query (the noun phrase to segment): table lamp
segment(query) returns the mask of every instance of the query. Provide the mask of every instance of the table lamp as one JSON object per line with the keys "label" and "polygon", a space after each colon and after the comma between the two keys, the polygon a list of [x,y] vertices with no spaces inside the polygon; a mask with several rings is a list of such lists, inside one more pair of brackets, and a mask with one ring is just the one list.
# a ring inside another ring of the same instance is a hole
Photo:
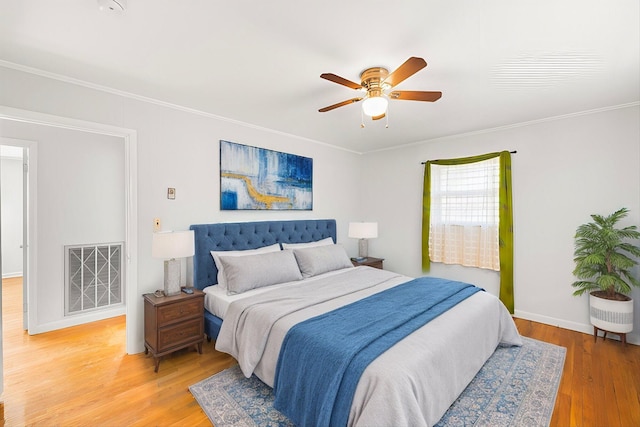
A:
{"label": "table lamp", "polygon": [[378,238],[378,222],[353,222],[349,224],[348,237],[359,239],[359,246],[358,261],[368,257],[368,238]]}
{"label": "table lamp", "polygon": [[176,295],[181,292],[180,282],[181,278],[181,260],[177,259],[195,255],[194,238],[194,233],[192,229],[187,231],[180,231],[158,232],[153,234],[152,247],[152,257],[165,259],[164,266],[164,292],[166,296]]}

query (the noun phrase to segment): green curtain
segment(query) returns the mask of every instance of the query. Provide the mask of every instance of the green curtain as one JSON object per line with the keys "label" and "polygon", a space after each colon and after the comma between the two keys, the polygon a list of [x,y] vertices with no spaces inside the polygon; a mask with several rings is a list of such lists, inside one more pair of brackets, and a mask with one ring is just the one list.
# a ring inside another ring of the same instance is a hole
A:
{"label": "green curtain", "polygon": [[513,270],[513,223],[511,185],[511,158],[509,150],[464,158],[426,161],[425,166],[423,189],[422,253],[422,266],[424,271],[430,271],[429,244],[431,185],[431,165],[456,165],[472,163],[486,160],[500,156],[499,221],[499,247],[500,269],[500,299],[512,314],[514,313]]}

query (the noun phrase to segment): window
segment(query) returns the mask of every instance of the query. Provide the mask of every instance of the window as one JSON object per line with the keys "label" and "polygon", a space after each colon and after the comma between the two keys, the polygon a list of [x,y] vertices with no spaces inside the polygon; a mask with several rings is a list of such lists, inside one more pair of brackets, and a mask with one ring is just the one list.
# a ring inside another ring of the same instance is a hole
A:
{"label": "window", "polygon": [[510,313],[514,313],[513,260],[513,220],[511,170],[511,154],[508,150],[466,158],[426,161],[423,190],[422,253],[422,266],[424,271],[429,271],[432,255],[434,261],[451,262],[447,257],[451,256],[455,263],[494,269],[500,273],[500,299],[506,306]]}
{"label": "window", "polygon": [[431,193],[429,245],[429,256],[431,261],[468,266],[500,270],[499,245],[498,231],[499,227],[499,201],[500,157],[495,157],[490,159],[471,163],[449,165],[431,164]]}

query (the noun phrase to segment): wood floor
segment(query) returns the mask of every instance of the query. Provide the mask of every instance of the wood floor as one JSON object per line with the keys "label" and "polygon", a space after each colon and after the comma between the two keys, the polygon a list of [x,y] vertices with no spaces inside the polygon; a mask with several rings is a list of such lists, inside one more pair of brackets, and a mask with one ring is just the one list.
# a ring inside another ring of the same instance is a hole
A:
{"label": "wood floor", "polygon": [[[20,279],[4,279],[3,284],[4,369],[4,392],[1,399],[4,404],[4,420],[0,425],[13,426],[211,426],[209,421],[188,390],[188,386],[234,364],[234,359],[214,350],[212,343],[205,343],[202,356],[194,351],[181,351],[164,359],[157,374],[153,370],[153,359],[143,354],[129,355],[125,354],[125,318],[121,317],[38,335],[30,336],[21,329],[21,309],[22,289]],[[625,349],[618,341],[594,342],[592,336],[524,320],[515,319],[522,335],[567,347],[567,358],[551,425],[589,427],[640,426],[640,346],[628,345]]]}

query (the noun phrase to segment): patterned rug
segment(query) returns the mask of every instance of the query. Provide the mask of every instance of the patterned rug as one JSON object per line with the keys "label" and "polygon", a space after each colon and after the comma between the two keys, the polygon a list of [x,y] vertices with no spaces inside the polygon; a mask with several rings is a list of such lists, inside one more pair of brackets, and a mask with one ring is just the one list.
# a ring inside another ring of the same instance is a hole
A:
{"label": "patterned rug", "polygon": [[[524,337],[523,347],[499,347],[468,386],[440,420],[437,426],[548,426],[550,421],[563,368],[566,352],[565,348]],[[216,427],[239,426],[292,426],[289,420],[273,408],[273,395],[271,389],[254,376],[248,379],[244,377],[237,365],[189,387],[191,392],[209,418]]]}

